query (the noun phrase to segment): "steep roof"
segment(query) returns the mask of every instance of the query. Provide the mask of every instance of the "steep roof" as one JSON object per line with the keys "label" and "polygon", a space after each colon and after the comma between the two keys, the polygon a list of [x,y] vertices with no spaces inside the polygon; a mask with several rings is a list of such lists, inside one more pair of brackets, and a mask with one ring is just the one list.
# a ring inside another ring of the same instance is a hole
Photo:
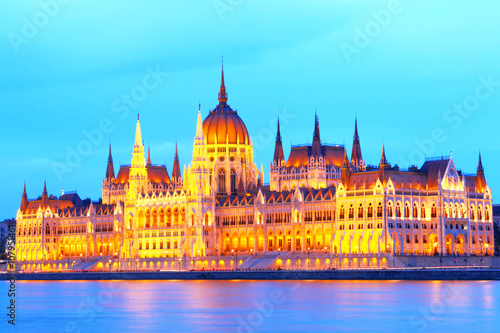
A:
{"label": "steep roof", "polygon": [[[146,168],[148,176],[148,181],[155,183],[165,183],[170,184],[170,179],[168,173],[165,166],[161,165],[157,166],[149,165]],[[121,166],[115,181],[115,184],[125,184],[129,178],[130,166]]]}

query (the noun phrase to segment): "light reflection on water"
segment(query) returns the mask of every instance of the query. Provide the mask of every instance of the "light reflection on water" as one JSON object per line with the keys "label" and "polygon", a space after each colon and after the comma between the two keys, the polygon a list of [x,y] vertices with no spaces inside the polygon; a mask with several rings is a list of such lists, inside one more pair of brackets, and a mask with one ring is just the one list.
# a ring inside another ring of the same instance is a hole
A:
{"label": "light reflection on water", "polygon": [[[497,331],[500,326],[500,282],[493,281],[279,281],[69,281],[17,282],[18,296],[17,322],[15,330],[19,332],[100,332],[157,331],[179,332],[206,331],[218,332],[225,331],[249,332],[290,331],[324,332],[333,331],[405,331],[409,332],[468,331]],[[8,302],[6,293],[2,292],[2,306]],[[2,332],[7,322],[3,318],[0,327]]]}

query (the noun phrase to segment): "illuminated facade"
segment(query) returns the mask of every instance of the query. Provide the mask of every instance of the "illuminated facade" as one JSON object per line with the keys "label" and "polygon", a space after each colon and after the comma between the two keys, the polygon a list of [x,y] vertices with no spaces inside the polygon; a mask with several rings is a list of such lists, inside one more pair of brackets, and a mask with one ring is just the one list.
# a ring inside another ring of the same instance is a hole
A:
{"label": "illuminated facade", "polygon": [[223,256],[234,253],[246,255],[277,251],[290,254],[320,253],[355,255],[390,254],[444,255],[493,253],[492,199],[480,157],[476,175],[467,175],[456,169],[452,157],[429,159],[421,166],[403,170],[389,164],[383,146],[379,166],[367,166],[363,159],[356,120],[350,160],[344,146],[321,144],[319,118],[315,119],[312,145],[292,146],[288,160],[284,158],[280,129],[278,124],[275,151],[270,167],[270,184],[264,186],[264,172],[253,161],[253,145],[243,120],[227,103],[223,72],[218,104],[203,121],[199,109],[191,162],[182,175],[176,150],[171,177],[165,166],[152,164],[149,149],[146,160],[139,118],[137,122],[131,164],[120,168],[116,178],[110,149],[102,191],[102,200],[98,203],[80,199],[76,193],[66,193],[58,198],[48,195],[46,188],[38,200],[28,200],[25,187],[20,208],[17,213],[17,257],[19,262],[114,255],[126,259]]}

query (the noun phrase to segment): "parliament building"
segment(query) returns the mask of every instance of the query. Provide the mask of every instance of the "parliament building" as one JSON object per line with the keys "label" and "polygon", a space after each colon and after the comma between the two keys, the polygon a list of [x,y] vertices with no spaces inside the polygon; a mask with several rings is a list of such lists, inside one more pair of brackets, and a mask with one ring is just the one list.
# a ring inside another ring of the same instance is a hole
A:
{"label": "parliament building", "polygon": [[181,171],[176,147],[173,168],[170,174],[165,166],[152,163],[149,148],[146,155],[138,115],[130,165],[122,166],[115,172],[110,146],[105,175],[102,185],[102,199],[96,202],[81,199],[76,192],[63,193],[60,197],[49,195],[45,186],[41,197],[29,201],[25,185],[17,217],[16,259],[22,270],[69,268],[93,260],[106,268],[113,262],[113,267],[128,268],[135,265],[173,269],[181,266],[181,261],[200,260],[204,268],[229,267],[236,256],[236,266],[251,268],[250,260],[257,258],[268,258],[285,266],[292,260],[298,267],[301,260],[320,258],[325,265],[332,265],[332,257],[358,258],[349,265],[384,266],[379,258],[389,255],[493,255],[492,195],[486,181],[480,154],[476,174],[466,174],[456,168],[452,156],[427,159],[423,165],[403,170],[390,164],[383,147],[378,165],[368,165],[363,158],[356,119],[351,157],[343,146],[322,144],[319,120],[315,117],[312,144],[292,146],[288,159],[284,156],[279,121],[277,127],[274,156],[270,156],[270,177],[268,185],[264,183],[264,172],[254,164],[252,140],[240,115],[228,105],[223,71],[218,104],[204,119],[198,111],[191,163]]}

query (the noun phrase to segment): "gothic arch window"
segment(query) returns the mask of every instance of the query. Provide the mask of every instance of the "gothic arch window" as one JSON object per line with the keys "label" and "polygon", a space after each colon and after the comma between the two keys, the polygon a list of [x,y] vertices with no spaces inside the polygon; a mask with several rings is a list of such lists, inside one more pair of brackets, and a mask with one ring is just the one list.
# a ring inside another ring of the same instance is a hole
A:
{"label": "gothic arch window", "polygon": [[234,194],[236,193],[236,171],[233,169],[231,169],[230,172],[230,179],[231,193]]}
{"label": "gothic arch window", "polygon": [[152,228],[157,228],[157,212],[155,208],[152,212]]}
{"label": "gothic arch window", "polygon": [[354,208],[352,204],[350,204],[349,209],[349,219],[353,219],[354,217]]}
{"label": "gothic arch window", "polygon": [[180,224],[182,227],[185,223],[185,209],[183,206],[180,211]]}
{"label": "gothic arch window", "polygon": [[379,218],[383,216],[383,211],[382,204],[380,201],[377,206],[377,217],[379,217]]}
{"label": "gothic arch window", "polygon": [[417,203],[414,203],[413,206],[413,217],[414,219],[418,218],[418,208]]}
{"label": "gothic arch window", "polygon": [[487,205],[485,208],[485,217],[486,221],[489,221],[490,218],[489,213],[489,208]]}
{"label": "gothic arch window", "polygon": [[145,216],[146,216],[145,227],[146,228],[150,228],[150,221],[151,215],[150,217],[150,212],[151,211],[147,210]]}
{"label": "gothic arch window", "polygon": [[482,220],[482,208],[480,205],[478,208],[478,220]]}
{"label": "gothic arch window", "polygon": [[179,211],[177,207],[173,209],[175,210],[174,211],[173,213],[174,217],[173,222],[173,226],[179,226]]}
{"label": "gothic arch window", "polygon": [[226,178],[225,171],[224,169],[220,169],[219,172],[218,193],[225,193],[226,191]]}
{"label": "gothic arch window", "polygon": [[388,203],[388,217],[392,218],[393,216],[393,208],[392,203],[390,200]]}
{"label": "gothic arch window", "polygon": [[368,206],[367,212],[367,216],[368,218],[372,218],[373,216],[373,208],[372,203],[369,203]]}
{"label": "gothic arch window", "polygon": [[408,202],[406,202],[405,205],[405,218],[409,218],[410,216],[410,210]]}
{"label": "gothic arch window", "polygon": [[358,218],[361,219],[363,218],[363,206],[360,202],[358,209]]}
{"label": "gothic arch window", "polygon": [[159,213],[159,227],[164,227],[165,220],[164,217],[164,212],[163,208],[160,208]]}
{"label": "gothic arch window", "polygon": [[460,213],[458,205],[458,203],[456,203],[455,206],[454,213],[454,217],[461,218],[460,214],[459,216]]}
{"label": "gothic arch window", "polygon": [[401,218],[401,207],[400,202],[397,202],[396,207],[396,216],[397,218]]}
{"label": "gothic arch window", "polygon": [[421,210],[421,219],[425,219],[426,217],[426,210],[425,203],[422,203]]}
{"label": "gothic arch window", "polygon": [[437,208],[435,203],[432,203],[431,210],[431,218],[436,218],[437,216]]}
{"label": "gothic arch window", "polygon": [[169,208],[168,207],[166,214],[166,225],[167,227],[171,227],[172,219],[171,209]]}
{"label": "gothic arch window", "polygon": [[343,205],[342,204],[339,210],[339,217],[340,219],[344,219],[345,215],[345,209]]}
{"label": "gothic arch window", "polygon": [[470,209],[470,219],[474,220],[475,219],[475,215],[474,206],[471,206]]}

